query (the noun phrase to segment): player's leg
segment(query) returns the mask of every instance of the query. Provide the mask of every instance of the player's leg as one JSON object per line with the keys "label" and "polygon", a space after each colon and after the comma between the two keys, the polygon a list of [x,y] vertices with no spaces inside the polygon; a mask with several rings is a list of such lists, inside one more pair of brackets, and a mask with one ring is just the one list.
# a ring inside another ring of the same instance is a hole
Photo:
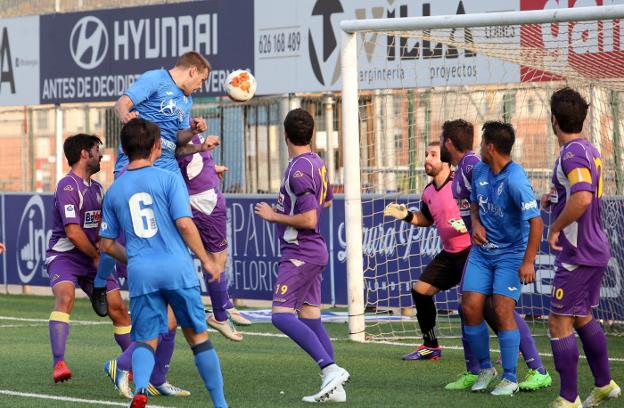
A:
{"label": "player's leg", "polygon": [[161,333],[166,333],[168,328],[167,323],[167,304],[165,298],[161,292],[154,292],[147,294],[130,298],[130,309],[133,317],[132,332],[131,331],[132,339],[135,344],[134,350],[132,354],[132,361],[133,381],[135,385],[135,393],[132,403],[139,407],[145,406],[147,402],[148,394],[147,390],[149,382],[155,363],[155,354],[158,344],[158,338]]}
{"label": "player's leg", "polygon": [[220,408],[227,407],[223,387],[223,377],[221,371],[219,358],[208,336],[204,308],[201,299],[199,286],[192,288],[165,291],[166,297],[187,341],[193,352],[196,366],[215,407]]}
{"label": "player's leg", "polygon": [[[231,304],[227,288],[227,279],[224,272],[227,259],[227,249],[220,252],[208,252],[208,256],[210,257],[213,264],[217,265],[221,273],[219,281],[210,281],[210,275],[204,275],[205,280],[211,300],[212,312],[207,318],[207,322],[210,326],[218,331],[227,338],[233,341],[242,341],[243,335],[234,328],[230,321],[226,307]],[[208,248],[206,240],[203,244]]]}
{"label": "player's leg", "polygon": [[519,348],[522,356],[526,364],[529,369],[523,381],[518,384],[521,391],[531,391],[552,386],[552,378],[550,374],[545,368],[540,356],[534,339],[531,331],[525,319],[514,309],[514,318],[520,334],[520,344]]}
{"label": "player's leg", "polygon": [[158,348],[155,354],[155,364],[148,387],[148,395],[153,396],[171,396],[184,397],[192,395],[188,390],[182,389],[168,382],[167,377],[175,346],[175,340],[178,324],[174,314],[170,306],[168,306],[167,319],[168,317],[168,331],[159,335]]}
{"label": "player's leg", "polygon": [[[434,297],[440,290],[436,287],[424,281],[420,280],[413,283],[411,291],[412,296],[416,309],[417,319],[423,338],[423,344],[419,345],[414,351],[402,357],[403,360],[439,360],[441,357],[441,352],[435,331],[437,312]],[[421,279],[427,278],[428,271],[432,270],[431,263],[421,277]]]}
{"label": "player's leg", "polygon": [[[621,392],[620,388],[611,378],[608,357],[607,341],[603,330],[599,323],[593,318],[592,308],[598,306],[600,298],[600,288],[605,268],[567,265],[557,265],[551,304],[552,315],[551,332],[555,332],[558,338],[565,338],[573,334],[571,324],[577,332],[594,378],[594,387],[589,397],[583,402],[583,406],[591,407],[596,406],[609,399],[618,397]],[[576,365],[574,365],[574,377],[568,374],[569,379],[560,371],[562,389],[571,388],[559,395],[568,401],[572,401],[573,394],[576,387]],[[575,316],[572,320],[568,315]]]}
{"label": "player's leg", "polygon": [[464,276],[461,305],[464,319],[464,329],[471,349],[478,361],[480,366],[479,377],[470,389],[474,391],[484,391],[497,373],[492,365],[490,357],[489,332],[484,319],[484,307],[487,297],[491,295],[493,282],[493,269],[487,254],[478,248],[473,248],[468,259]]}

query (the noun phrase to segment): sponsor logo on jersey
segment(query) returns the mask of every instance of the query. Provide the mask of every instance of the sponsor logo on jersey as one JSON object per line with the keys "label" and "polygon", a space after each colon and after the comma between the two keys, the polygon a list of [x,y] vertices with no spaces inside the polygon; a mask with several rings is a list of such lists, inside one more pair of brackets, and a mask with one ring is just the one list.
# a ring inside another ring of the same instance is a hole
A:
{"label": "sponsor logo on jersey", "polygon": [[92,210],[90,211],[86,211],[85,214],[83,228],[87,229],[88,228],[98,228],[101,220],[101,210]]}

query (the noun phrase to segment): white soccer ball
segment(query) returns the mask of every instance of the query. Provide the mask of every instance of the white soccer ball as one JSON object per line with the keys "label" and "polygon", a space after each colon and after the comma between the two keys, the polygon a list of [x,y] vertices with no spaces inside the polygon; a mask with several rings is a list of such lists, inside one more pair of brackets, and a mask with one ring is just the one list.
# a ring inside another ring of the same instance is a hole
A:
{"label": "white soccer ball", "polygon": [[242,102],[250,100],[254,96],[256,89],[256,81],[253,75],[249,71],[243,70],[235,70],[228,75],[225,81],[224,87],[227,94],[233,101]]}

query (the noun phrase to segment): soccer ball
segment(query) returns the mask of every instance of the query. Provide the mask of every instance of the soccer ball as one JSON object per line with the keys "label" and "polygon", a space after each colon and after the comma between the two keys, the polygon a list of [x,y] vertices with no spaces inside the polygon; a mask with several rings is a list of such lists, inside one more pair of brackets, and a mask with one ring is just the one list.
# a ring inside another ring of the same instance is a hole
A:
{"label": "soccer ball", "polygon": [[254,96],[256,89],[256,81],[253,75],[249,71],[241,70],[235,70],[228,75],[225,81],[224,86],[227,95],[233,100],[239,102],[247,101]]}

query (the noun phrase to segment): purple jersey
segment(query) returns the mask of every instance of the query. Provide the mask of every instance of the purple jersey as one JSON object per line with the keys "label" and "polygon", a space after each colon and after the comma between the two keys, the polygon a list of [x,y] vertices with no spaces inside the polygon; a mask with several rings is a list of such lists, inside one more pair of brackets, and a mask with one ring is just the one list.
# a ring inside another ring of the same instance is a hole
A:
{"label": "purple jersey", "polygon": [[457,201],[461,216],[467,229],[471,232],[470,203],[470,198],[472,190],[471,184],[472,176],[472,172],[474,168],[481,160],[474,152],[468,151],[459,162],[455,172],[455,176],[453,180],[452,189],[453,198]]}
{"label": "purple jersey", "polygon": [[434,223],[441,238],[444,250],[450,253],[457,253],[471,246],[471,241],[451,191],[451,182],[454,178],[452,172],[440,188],[439,188],[432,182],[425,187],[422,194],[420,211],[426,218]]}
{"label": "purple jersey", "polygon": [[580,218],[563,229],[559,237],[559,242],[563,249],[557,256],[557,262],[574,265],[599,266],[606,266],[610,257],[610,252],[608,240],[602,225],[600,208],[603,182],[602,177],[602,162],[600,154],[596,148],[585,139],[575,139],[562,147],[554,168],[554,172],[552,180],[555,190],[551,197],[552,209],[554,220],[560,215],[571,195],[579,191],[588,191],[593,193],[593,198],[589,206]]}
{"label": "purple jersey", "polygon": [[282,260],[296,259],[317,265],[326,265],[328,261],[328,254],[325,241],[320,232],[320,216],[326,202],[331,201],[333,197],[332,189],[327,177],[327,170],[324,162],[316,153],[308,152],[291,159],[286,169],[280,190],[276,207],[276,211],[283,214],[292,215],[301,214],[311,210],[316,210],[317,216],[317,224],[314,229],[303,229],[299,230],[279,223],[277,228],[281,246]]}
{"label": "purple jersey", "polygon": [[54,206],[52,235],[49,242],[47,253],[48,257],[64,254],[80,255],[88,259],[86,255],[76,248],[66,235],[65,226],[69,224],[78,224],[82,228],[90,242],[94,245],[97,241],[100,224],[103,192],[102,186],[97,182],[92,180],[88,183],[71,171],[58,182],[54,197]]}

